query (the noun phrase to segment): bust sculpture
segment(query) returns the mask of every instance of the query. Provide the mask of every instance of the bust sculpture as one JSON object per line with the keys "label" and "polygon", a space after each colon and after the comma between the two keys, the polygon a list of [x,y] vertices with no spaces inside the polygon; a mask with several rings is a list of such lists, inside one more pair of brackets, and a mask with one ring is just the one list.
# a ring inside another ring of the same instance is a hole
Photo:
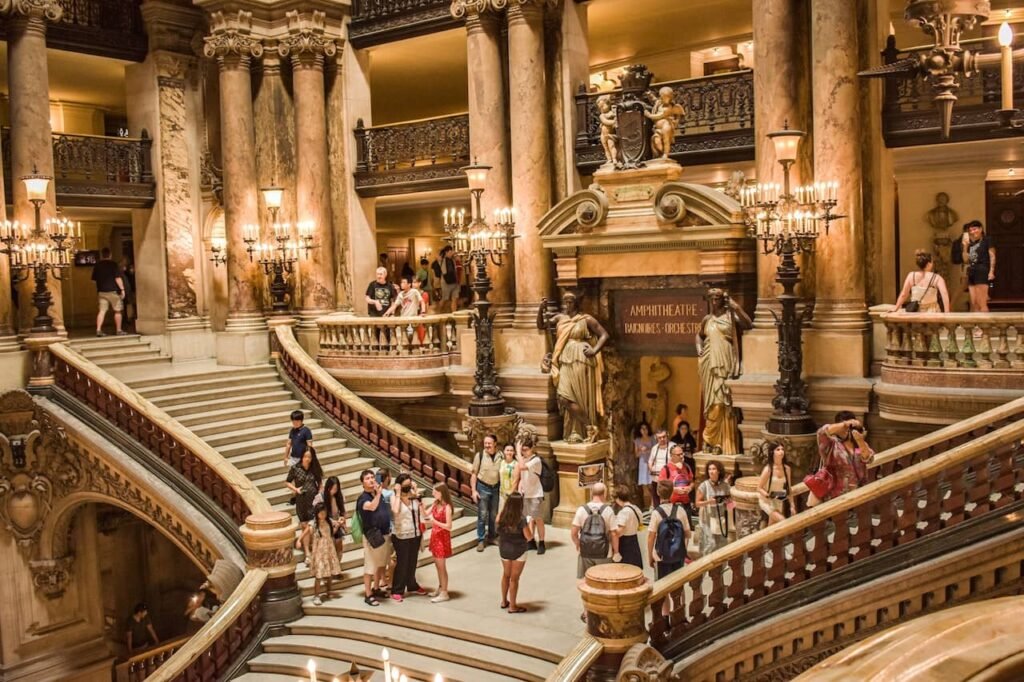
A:
{"label": "bust sculpture", "polygon": [[580,310],[577,296],[568,291],[562,298],[562,310],[552,315],[547,307],[547,298],[542,301],[538,314],[538,327],[554,333],[554,348],[542,361],[541,371],[549,374],[556,389],[558,408],[563,418],[563,439],[570,443],[595,442],[598,434],[598,419],[604,412],[601,393],[603,373],[601,352],[610,335],[596,319]]}
{"label": "bust sculpture", "polygon": [[668,160],[681,118],[685,115],[685,107],[675,102],[675,91],[670,86],[664,86],[658,91],[658,95],[650,111],[644,113],[654,124],[654,131],[652,137],[652,147],[656,155],[663,160]]}
{"label": "bust sculpture", "polygon": [[603,167],[608,168],[615,167],[618,163],[618,155],[617,114],[614,109],[609,95],[602,95],[597,100],[596,104],[599,114],[601,142],[605,155],[606,161]]}
{"label": "bust sculpture", "polygon": [[944,192],[939,192],[935,198],[935,206],[927,212],[926,217],[928,223],[936,232],[944,232],[959,222],[959,217],[956,211],[949,206],[949,195]]}
{"label": "bust sculpture", "polygon": [[740,451],[738,425],[727,380],[739,378],[741,371],[739,349],[740,333],[753,327],[750,319],[740,306],[730,299],[727,292],[718,288],[710,288],[706,294],[710,305],[710,312],[702,321],[698,336],[698,369],[704,406],[705,427],[703,433],[704,451],[736,455]]}

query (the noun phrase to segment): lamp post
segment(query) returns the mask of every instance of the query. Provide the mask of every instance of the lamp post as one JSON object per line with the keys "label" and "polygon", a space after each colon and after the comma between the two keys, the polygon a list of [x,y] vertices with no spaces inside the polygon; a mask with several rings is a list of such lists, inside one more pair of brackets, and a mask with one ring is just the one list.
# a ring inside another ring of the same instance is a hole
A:
{"label": "lamp post", "polygon": [[813,308],[807,307],[798,315],[795,288],[801,280],[800,270],[795,258],[800,253],[813,253],[822,226],[827,236],[830,223],[841,217],[833,212],[837,204],[838,182],[815,182],[793,189],[790,182],[791,169],[797,158],[804,132],[790,129],[787,122],[783,129],[767,134],[775,147],[776,159],[783,169],[783,184],[765,183],[741,189],[741,201],[750,236],[760,241],[764,255],[775,253],[780,257],[776,280],[784,290],[777,298],[781,308],[781,314],[772,311],[778,332],[778,360],[779,378],[775,385],[775,396],[772,401],[773,411],[766,426],[767,432],[782,435],[796,435],[814,432],[814,425],[808,411],[809,405],[806,395],[806,386],[802,378],[802,326]]}
{"label": "lamp post", "polygon": [[33,173],[20,179],[25,185],[27,197],[34,207],[34,224],[31,228],[18,222],[4,221],[0,228],[0,241],[4,245],[0,252],[8,255],[15,282],[25,281],[30,275],[34,277],[35,289],[32,296],[32,302],[37,311],[30,331],[31,335],[47,335],[56,331],[49,311],[53,298],[48,286],[47,275],[52,272],[55,279],[62,280],[62,272],[71,266],[76,249],[75,245],[81,238],[81,223],[60,218],[41,220],[41,207],[46,201],[50,178],[33,169]]}
{"label": "lamp post", "polygon": [[469,406],[469,416],[474,417],[498,416],[504,414],[505,402],[497,383],[493,343],[491,304],[487,297],[492,288],[487,269],[488,261],[501,268],[514,240],[514,208],[495,210],[493,226],[488,223],[481,209],[481,197],[485,188],[487,174],[491,167],[474,162],[460,170],[466,173],[472,198],[470,220],[466,221],[465,210],[444,210],[444,228],[447,233],[446,238],[459,258],[473,263],[474,275],[471,287],[475,294],[472,322],[475,330],[476,354],[475,384]]}

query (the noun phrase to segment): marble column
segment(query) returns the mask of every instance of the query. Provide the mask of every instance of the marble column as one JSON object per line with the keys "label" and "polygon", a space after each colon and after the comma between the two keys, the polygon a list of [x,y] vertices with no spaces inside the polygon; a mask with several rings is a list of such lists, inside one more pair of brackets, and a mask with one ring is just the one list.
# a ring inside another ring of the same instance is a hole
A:
{"label": "marble column", "polygon": [[[54,167],[50,121],[46,40],[47,21],[58,21],[63,11],[56,0],[35,0],[31,2],[11,2],[7,24],[8,48],[8,85],[10,102],[12,199],[15,220],[34,226],[34,207],[28,200],[22,177],[36,173],[54,178]],[[31,304],[31,295],[34,288],[31,277],[19,286],[19,330],[26,334],[31,327],[36,311]],[[49,312],[58,331],[64,332],[61,283],[51,276],[48,284],[53,300]],[[46,203],[42,205],[41,221],[54,216],[56,206],[55,185],[51,180]]]}
{"label": "marble column", "polygon": [[552,260],[542,247],[536,225],[551,206],[551,166],[545,78],[544,21],[543,14],[549,0],[509,0],[507,17],[508,21],[510,104],[510,140],[513,200],[517,215],[515,272],[516,280],[516,327],[535,326],[536,313],[542,299],[552,297]]}
{"label": "marble column", "polygon": [[[502,56],[500,16],[494,11],[475,8],[466,13],[468,63],[472,66],[468,72],[470,155],[475,161],[491,166],[482,200],[482,210],[486,216],[493,216],[494,210],[511,206],[509,152],[509,137],[506,125],[508,110],[505,74]],[[516,271],[514,256],[501,267],[491,267],[493,291],[489,297],[493,304],[498,323],[510,322],[514,297],[514,275]]]}
{"label": "marble column", "polygon": [[299,335],[317,334],[316,319],[335,309],[334,243],[332,238],[324,70],[325,57],[333,57],[337,50],[334,40],[324,36],[324,12],[314,11],[307,14],[292,11],[288,13],[289,33],[279,42],[278,50],[281,55],[291,57],[293,73],[293,87],[295,112],[297,217],[299,223],[311,222],[315,227],[316,247],[299,265],[301,281],[301,302],[298,330]]}
{"label": "marble column", "polygon": [[217,58],[219,70],[224,212],[227,247],[228,301],[229,309],[224,336],[238,335],[235,339],[218,339],[218,361],[236,364],[248,364],[270,354],[263,311],[263,274],[259,265],[250,261],[243,238],[245,225],[259,225],[255,149],[255,137],[250,66],[252,58],[262,56],[262,42],[251,34],[251,13],[240,9],[235,13],[214,12],[211,16],[211,35],[205,39],[205,55]]}
{"label": "marble column", "polygon": [[[365,109],[365,113],[369,116],[369,89],[363,69],[354,68],[358,78],[351,78],[346,67],[346,54],[352,52],[351,45],[342,45],[333,57],[327,60],[326,89],[328,160],[330,177],[345,179],[330,183],[330,219],[332,228],[327,232],[338,246],[335,250],[335,287],[337,310],[352,313],[357,292],[353,284],[353,262],[349,245],[351,229],[350,216],[362,213],[354,190],[351,170],[355,157],[354,142],[349,114],[351,108]],[[347,90],[352,80],[362,81],[361,96],[355,98],[362,106],[353,107]]]}
{"label": "marble column", "polygon": [[[20,347],[15,332],[9,258],[5,255],[0,255],[0,353],[5,353],[18,351]],[[2,165],[0,165],[0,204],[6,219],[6,198],[4,190],[3,173]],[[2,147],[0,147],[0,159],[3,155]]]}
{"label": "marble column", "polygon": [[[819,239],[817,246],[816,301],[813,324],[820,351],[813,354],[807,374],[863,377],[867,369],[870,323],[865,300],[865,233],[862,196],[863,175],[861,101],[860,82],[857,76],[859,61],[859,25],[857,3],[838,3],[827,0],[814,0],[811,4],[811,32],[812,36],[815,180],[838,180],[838,212],[847,217],[832,223],[829,235]],[[833,348],[838,336],[850,341],[840,362],[828,349]]]}

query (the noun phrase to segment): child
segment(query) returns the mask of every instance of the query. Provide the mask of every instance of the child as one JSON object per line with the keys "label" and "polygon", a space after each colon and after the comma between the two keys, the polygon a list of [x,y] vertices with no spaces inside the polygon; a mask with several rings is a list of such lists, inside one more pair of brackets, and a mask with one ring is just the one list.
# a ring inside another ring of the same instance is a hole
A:
{"label": "child", "polygon": [[430,511],[429,521],[432,527],[429,548],[434,559],[438,577],[438,589],[430,595],[432,604],[449,601],[448,586],[448,574],[446,566],[446,559],[452,556],[451,533],[453,518],[453,514],[450,491],[445,483],[438,483],[433,490],[433,496],[434,502]]}
{"label": "child", "polygon": [[327,510],[323,503],[318,503],[313,507],[314,520],[304,528],[303,535],[310,535],[312,548],[308,563],[311,573],[315,579],[313,605],[319,607],[322,603],[320,588],[322,583],[326,583],[323,599],[327,599],[331,596],[330,592],[333,575],[341,575],[341,565],[333,538],[332,527],[327,515]]}

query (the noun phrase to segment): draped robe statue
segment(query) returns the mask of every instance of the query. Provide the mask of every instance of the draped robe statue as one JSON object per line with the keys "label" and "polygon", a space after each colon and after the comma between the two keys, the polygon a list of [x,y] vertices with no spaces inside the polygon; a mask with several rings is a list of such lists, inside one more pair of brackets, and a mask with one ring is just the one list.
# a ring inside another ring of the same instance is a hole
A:
{"label": "draped robe statue", "polygon": [[752,327],[752,322],[743,310],[722,289],[709,289],[707,296],[711,305],[711,311],[702,322],[698,340],[699,355],[698,368],[704,406],[705,427],[703,433],[704,451],[736,454],[740,452],[738,425],[730,391],[725,381],[740,377],[739,337],[741,332]]}

